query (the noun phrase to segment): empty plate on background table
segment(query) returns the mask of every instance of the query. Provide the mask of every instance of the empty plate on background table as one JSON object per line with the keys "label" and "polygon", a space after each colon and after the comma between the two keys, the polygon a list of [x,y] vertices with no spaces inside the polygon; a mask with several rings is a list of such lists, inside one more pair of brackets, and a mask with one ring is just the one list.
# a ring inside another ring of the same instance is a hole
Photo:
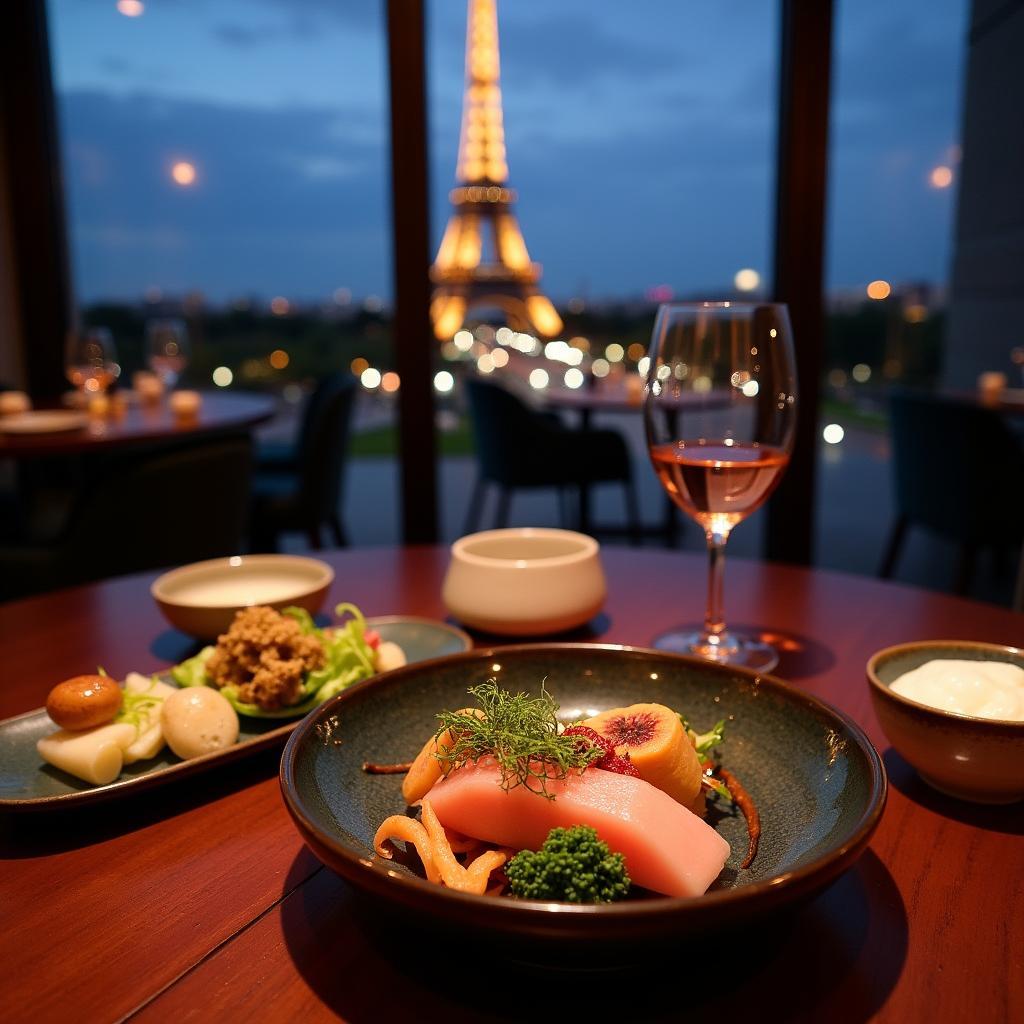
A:
{"label": "empty plate on background table", "polygon": [[[234,746],[183,762],[166,748],[155,758],[126,766],[117,780],[105,786],[92,786],[44,763],[36,752],[36,741],[57,728],[42,708],[0,722],[0,811],[44,809],[60,806],[77,806],[135,792],[185,775],[203,771],[282,742],[302,720],[260,719],[240,715],[239,740]],[[403,648],[410,664],[467,650],[471,645],[470,638],[462,631],[442,622],[410,616],[369,617],[366,624],[380,633],[382,640],[395,642]],[[168,673],[158,677],[170,685],[176,685]]]}
{"label": "empty plate on background table", "polygon": [[35,410],[26,412],[0,417],[0,431],[15,434],[37,434],[67,432],[81,429],[88,424],[88,416],[83,412],[67,410]]}
{"label": "empty plate on background table", "polygon": [[[597,946],[689,934],[741,920],[816,892],[856,860],[876,827],[885,802],[886,782],[881,760],[862,730],[841,712],[774,677],[662,652],[613,646],[561,644],[481,649],[400,669],[353,687],[309,714],[290,739],[281,762],[281,783],[288,808],[305,840],[321,860],[372,899],[421,914],[427,920],[499,934]],[[385,817],[405,811],[400,775],[368,775],[361,770],[364,762],[392,763],[412,760],[436,725],[436,712],[467,706],[466,689],[491,677],[507,689],[537,692],[542,682],[561,707],[560,717],[570,721],[618,706],[655,701],[685,714],[696,731],[708,730],[721,717],[728,721],[720,761],[741,780],[759,808],[762,828],[759,852],[749,869],[739,868],[747,850],[747,827],[739,812],[716,814],[715,827],[729,842],[733,851],[721,876],[706,895],[692,900],[654,896],[601,905],[576,905],[470,895],[430,884],[407,865],[375,857],[372,836]]]}

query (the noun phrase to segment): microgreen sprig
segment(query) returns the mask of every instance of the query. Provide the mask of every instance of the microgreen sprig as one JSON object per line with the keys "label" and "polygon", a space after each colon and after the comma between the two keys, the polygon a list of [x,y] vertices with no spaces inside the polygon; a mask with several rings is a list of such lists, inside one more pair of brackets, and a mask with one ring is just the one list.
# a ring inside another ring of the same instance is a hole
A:
{"label": "microgreen sprig", "polygon": [[[573,771],[581,772],[605,754],[601,748],[580,743],[578,737],[560,735],[557,714],[559,706],[542,684],[539,696],[534,697],[522,692],[516,694],[500,689],[494,679],[467,690],[480,706],[482,716],[475,710],[442,712],[436,716],[441,724],[436,734],[438,741],[438,756],[448,772],[469,762],[476,762],[485,757],[493,758],[501,773],[501,787],[507,791],[521,785],[548,799],[555,799],[548,787],[549,782],[564,779]],[[449,729],[454,741],[449,745],[440,738]]]}

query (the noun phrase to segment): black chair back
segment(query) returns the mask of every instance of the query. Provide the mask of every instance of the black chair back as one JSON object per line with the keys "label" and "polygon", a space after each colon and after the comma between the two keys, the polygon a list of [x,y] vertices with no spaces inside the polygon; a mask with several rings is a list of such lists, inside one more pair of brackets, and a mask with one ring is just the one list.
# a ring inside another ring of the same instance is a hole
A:
{"label": "black chair back", "polygon": [[912,392],[895,392],[890,399],[892,443],[898,511],[912,523],[922,525],[963,544],[987,545],[1018,542],[1024,535],[1024,448],[999,414],[970,401]]}
{"label": "black chair back", "polygon": [[315,522],[327,522],[336,516],[343,492],[344,468],[349,445],[352,417],[358,385],[351,373],[337,373],[325,378],[318,387],[310,401],[300,434],[298,503],[303,510],[304,517]]}
{"label": "black chair back", "polygon": [[563,430],[553,425],[543,414],[536,411],[503,386],[491,381],[471,377],[465,382],[476,454],[482,478],[505,487],[532,486],[564,483],[571,479],[574,467],[564,460]]}

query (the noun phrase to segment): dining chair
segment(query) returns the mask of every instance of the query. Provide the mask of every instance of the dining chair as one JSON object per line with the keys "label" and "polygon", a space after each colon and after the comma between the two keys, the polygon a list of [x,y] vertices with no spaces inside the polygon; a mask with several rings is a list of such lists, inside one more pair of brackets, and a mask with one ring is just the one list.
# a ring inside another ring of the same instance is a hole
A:
{"label": "dining chair", "polygon": [[[891,576],[910,526],[922,527],[958,545],[959,553],[954,582],[955,593],[966,594],[972,578],[978,551],[985,548],[1005,551],[1024,543],[1024,448],[999,413],[966,399],[899,390],[890,396],[890,414],[897,515],[878,573],[883,579]],[[1018,593],[1024,585],[1024,581],[1018,580]]]}
{"label": "dining chair", "polygon": [[506,387],[496,382],[473,377],[465,381],[478,469],[465,520],[464,534],[478,530],[488,484],[500,488],[494,527],[504,527],[508,522],[512,495],[516,489],[556,488],[559,493],[559,508],[562,525],[575,525],[567,510],[569,493],[593,484],[612,482],[622,484],[629,533],[634,542],[639,539],[640,525],[637,499],[628,447],[620,432],[609,429],[574,430],[565,426],[557,416],[535,410]]}
{"label": "dining chair", "polygon": [[0,600],[110,577],[239,553],[245,540],[253,446],[247,434],[182,445],[154,452],[125,454],[96,464],[88,486],[76,499],[66,525],[55,538],[0,547]]}
{"label": "dining chair", "polygon": [[338,371],[327,375],[320,379],[314,389],[306,396],[295,438],[290,441],[259,441],[256,450],[256,472],[298,473],[301,453],[305,450],[310,436],[324,403],[337,391],[340,384],[351,375],[347,372]]}
{"label": "dining chair", "polygon": [[302,427],[294,468],[259,469],[253,486],[250,546],[254,551],[275,551],[281,534],[290,530],[305,533],[311,548],[321,549],[322,529],[327,526],[337,547],[346,546],[348,541],[340,513],[346,460],[357,387],[356,379],[349,373],[339,373],[326,378],[315,392]]}

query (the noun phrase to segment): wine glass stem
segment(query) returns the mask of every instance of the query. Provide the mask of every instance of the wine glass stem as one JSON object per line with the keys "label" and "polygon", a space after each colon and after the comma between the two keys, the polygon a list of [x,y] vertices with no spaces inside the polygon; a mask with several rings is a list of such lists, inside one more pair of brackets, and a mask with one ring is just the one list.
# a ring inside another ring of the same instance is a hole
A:
{"label": "wine glass stem", "polygon": [[723,593],[725,558],[725,548],[728,538],[728,533],[714,532],[709,530],[706,534],[709,556],[708,589],[706,613],[704,627],[704,642],[713,646],[717,645],[718,639],[725,630],[723,606]]}

